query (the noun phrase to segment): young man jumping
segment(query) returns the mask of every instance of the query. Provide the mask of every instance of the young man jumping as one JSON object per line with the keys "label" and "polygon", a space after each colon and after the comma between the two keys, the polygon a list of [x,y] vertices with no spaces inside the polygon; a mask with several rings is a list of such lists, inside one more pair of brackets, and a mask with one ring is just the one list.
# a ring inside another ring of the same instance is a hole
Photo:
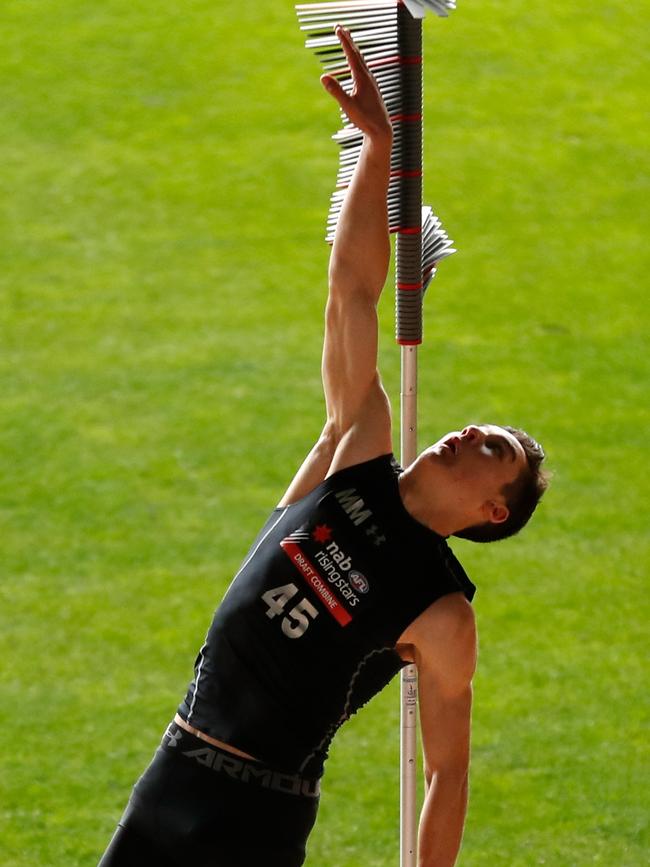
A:
{"label": "young man jumping", "polygon": [[316,818],[320,780],[330,744],[340,725],[384,686],[406,663],[417,663],[427,790],[419,832],[419,867],[451,867],[457,859],[466,811],[470,734],[471,684],[476,658],[476,627],[471,602],[475,588],[447,545],[448,535],[488,542],[514,534],[527,522],[546,486],[540,445],[520,430],[489,424],[473,424],[442,437],[402,472],[392,457],[390,405],[377,371],[377,304],[387,276],[390,252],[386,202],[393,131],[378,88],[346,29],[336,28],[355,81],[349,96],[333,77],[323,76],[323,84],[365,136],[362,152],[339,219],[331,255],[322,370],[327,413],[324,430],[254,542],[218,609],[196,661],[194,679],[150,766],[138,782],[100,867],[298,867],[304,862],[306,840]]}

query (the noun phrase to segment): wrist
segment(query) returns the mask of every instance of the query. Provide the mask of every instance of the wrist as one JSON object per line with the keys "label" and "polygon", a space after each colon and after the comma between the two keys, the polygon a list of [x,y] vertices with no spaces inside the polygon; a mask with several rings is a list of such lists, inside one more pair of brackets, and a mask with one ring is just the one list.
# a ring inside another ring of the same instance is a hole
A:
{"label": "wrist", "polygon": [[364,136],[365,142],[368,148],[375,152],[383,153],[392,151],[393,135],[392,126],[380,127],[365,132]]}

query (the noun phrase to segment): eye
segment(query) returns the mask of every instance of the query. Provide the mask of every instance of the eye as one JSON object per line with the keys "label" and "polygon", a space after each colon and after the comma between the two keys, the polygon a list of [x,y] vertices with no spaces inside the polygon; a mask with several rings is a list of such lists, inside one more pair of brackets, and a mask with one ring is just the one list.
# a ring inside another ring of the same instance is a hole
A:
{"label": "eye", "polygon": [[503,454],[503,445],[497,440],[493,439],[489,439],[485,441],[486,447],[500,456]]}

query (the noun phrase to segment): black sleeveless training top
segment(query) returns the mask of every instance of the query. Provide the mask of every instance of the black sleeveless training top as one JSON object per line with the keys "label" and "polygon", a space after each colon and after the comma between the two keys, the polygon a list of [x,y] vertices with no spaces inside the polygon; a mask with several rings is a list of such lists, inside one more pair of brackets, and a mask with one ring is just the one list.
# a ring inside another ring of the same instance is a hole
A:
{"label": "black sleeveless training top", "polygon": [[412,518],[403,505],[398,488],[399,468],[392,455],[385,455],[335,473],[297,503],[274,510],[258,536],[217,611],[195,665],[195,677],[179,710],[181,717],[200,730],[285,771],[320,776],[331,740],[339,726],[391,680],[404,664],[394,646],[407,626],[436,599],[459,590],[471,601],[476,590],[443,538]]}

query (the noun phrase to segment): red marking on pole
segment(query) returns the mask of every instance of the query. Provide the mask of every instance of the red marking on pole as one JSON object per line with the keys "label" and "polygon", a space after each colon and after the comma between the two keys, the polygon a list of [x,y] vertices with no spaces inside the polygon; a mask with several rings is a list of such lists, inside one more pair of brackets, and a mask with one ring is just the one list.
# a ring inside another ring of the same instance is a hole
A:
{"label": "red marking on pole", "polygon": [[402,346],[414,346],[421,345],[422,340],[403,340],[397,339],[397,343]]}
{"label": "red marking on pole", "polygon": [[280,544],[282,548],[308,585],[312,587],[331,616],[342,626],[348,625],[352,619],[351,615],[347,612],[338,598],[330,588],[327,581],[320,574],[303,552],[298,544],[288,539],[284,539]]}
{"label": "red marking on pole", "polygon": [[421,122],[423,115],[421,114],[413,114],[409,115],[405,114],[399,114],[391,116],[390,117],[391,122]]}
{"label": "red marking on pole", "polygon": [[398,227],[392,230],[401,234],[414,235],[421,234],[423,228],[419,227]]}
{"label": "red marking on pole", "polygon": [[397,282],[396,285],[397,289],[401,290],[410,291],[415,291],[420,290],[424,287],[422,282],[413,284]]}
{"label": "red marking on pole", "polygon": [[[405,178],[405,179],[422,177],[423,173],[421,170],[394,170],[390,172],[390,178]],[[336,189],[345,190],[349,188],[350,183],[336,183]]]}
{"label": "red marking on pole", "polygon": [[[406,56],[394,55],[389,57],[375,60],[367,61],[366,64],[369,69],[376,69],[387,66],[398,65],[422,65],[422,56]],[[332,69],[324,73],[333,77],[342,77],[351,75],[351,71],[350,66],[346,65],[339,68]]]}
{"label": "red marking on pole", "polygon": [[390,177],[399,177],[408,178],[421,177],[423,173],[422,170],[395,170],[390,172]]}
{"label": "red marking on pole", "polygon": [[[400,65],[422,65],[422,56],[414,56],[404,57],[399,55],[395,55],[390,57],[367,62],[368,68],[373,69],[384,66],[397,64]],[[349,72],[349,67],[346,68]]]}

